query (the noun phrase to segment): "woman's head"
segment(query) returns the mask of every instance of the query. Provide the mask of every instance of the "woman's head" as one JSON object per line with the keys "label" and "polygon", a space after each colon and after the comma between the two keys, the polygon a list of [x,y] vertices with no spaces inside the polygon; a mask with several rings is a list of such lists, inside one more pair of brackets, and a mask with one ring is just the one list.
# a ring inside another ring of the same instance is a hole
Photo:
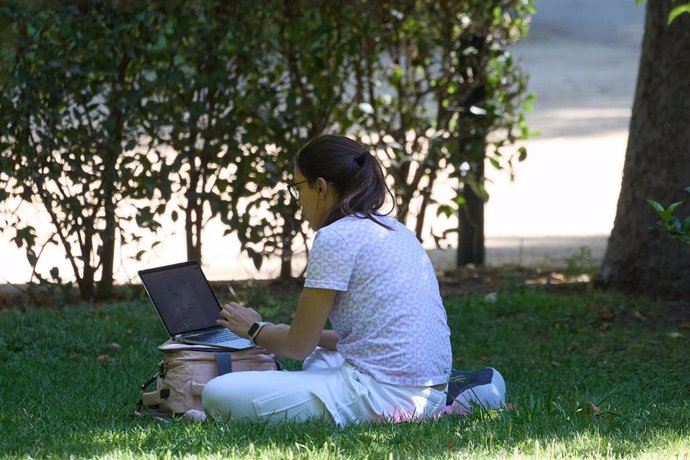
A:
{"label": "woman's head", "polygon": [[300,203],[303,208],[304,218],[316,229],[320,228],[348,215],[357,214],[372,219],[374,215],[380,215],[379,210],[384,206],[387,194],[392,196],[386,184],[380,164],[367,150],[355,141],[344,136],[324,135],[313,139],[300,149],[295,158],[295,182],[300,194]]}

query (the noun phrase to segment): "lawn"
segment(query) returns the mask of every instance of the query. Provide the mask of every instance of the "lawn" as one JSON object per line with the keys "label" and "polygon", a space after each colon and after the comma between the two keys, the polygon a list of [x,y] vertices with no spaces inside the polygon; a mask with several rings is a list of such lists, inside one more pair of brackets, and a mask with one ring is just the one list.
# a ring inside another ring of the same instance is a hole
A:
{"label": "lawn", "polygon": [[[456,369],[471,369],[488,366],[498,368],[507,380],[509,408],[497,411],[476,411],[468,416],[448,416],[430,422],[354,426],[341,429],[322,423],[268,425],[264,424],[167,421],[133,416],[141,384],[154,373],[159,358],[156,346],[167,338],[152,306],[142,297],[110,304],[65,306],[60,308],[20,308],[0,310],[0,458],[356,458],[528,458],[532,457],[645,458],[690,457],[690,330],[688,304],[647,300],[583,288],[560,292],[537,287],[514,286],[509,289],[497,288],[498,295],[447,293],[445,300],[451,328]],[[275,295],[266,287],[246,290],[243,294],[270,319],[288,318],[293,293],[283,288]]]}

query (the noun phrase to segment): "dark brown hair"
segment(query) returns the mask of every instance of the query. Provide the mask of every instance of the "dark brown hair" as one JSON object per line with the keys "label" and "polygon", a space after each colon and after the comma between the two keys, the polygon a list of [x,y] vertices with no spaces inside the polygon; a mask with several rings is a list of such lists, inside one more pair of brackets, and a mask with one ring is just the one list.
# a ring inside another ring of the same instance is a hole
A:
{"label": "dark brown hair", "polygon": [[389,229],[389,227],[377,221],[373,216],[390,214],[394,208],[384,214],[379,211],[385,204],[387,194],[394,198],[385,182],[382,167],[376,158],[357,142],[347,137],[335,135],[322,135],[311,140],[299,150],[294,161],[300,172],[312,186],[319,176],[334,186],[339,195],[339,200],[329,211],[324,226],[332,223],[345,216],[360,214]]}

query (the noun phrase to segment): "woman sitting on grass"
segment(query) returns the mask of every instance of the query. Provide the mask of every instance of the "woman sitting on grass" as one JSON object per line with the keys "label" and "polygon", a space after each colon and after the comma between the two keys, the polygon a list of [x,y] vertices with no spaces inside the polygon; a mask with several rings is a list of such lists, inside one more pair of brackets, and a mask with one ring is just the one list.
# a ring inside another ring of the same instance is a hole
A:
{"label": "woman sitting on grass", "polygon": [[[304,361],[302,371],[239,372],[226,374],[210,381],[202,392],[205,411],[215,419],[286,420],[326,419],[342,425],[359,422],[393,420],[417,420],[443,415],[446,401],[445,391],[451,368],[450,333],[434,270],[427,255],[414,234],[395,219],[380,212],[389,192],[379,162],[357,142],[342,136],[327,135],[313,139],[300,150],[295,159],[294,180],[289,189],[301,206],[303,217],[317,233],[309,256],[305,281],[291,325],[265,323],[255,310],[232,302],[224,306],[218,323],[277,355]],[[328,319],[334,330],[323,330]]]}

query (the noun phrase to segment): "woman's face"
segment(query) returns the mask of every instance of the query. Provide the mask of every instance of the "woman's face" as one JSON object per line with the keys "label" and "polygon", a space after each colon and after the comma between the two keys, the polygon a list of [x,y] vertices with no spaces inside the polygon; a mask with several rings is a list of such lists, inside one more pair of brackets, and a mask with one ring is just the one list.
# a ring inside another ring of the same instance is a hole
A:
{"label": "woman's face", "polygon": [[334,187],[322,178],[317,178],[314,184],[310,184],[305,178],[298,168],[295,165],[294,172],[294,180],[299,191],[299,198],[298,202],[301,206],[303,219],[307,221],[312,229],[316,231],[322,226],[331,207],[337,202],[337,198]]}

